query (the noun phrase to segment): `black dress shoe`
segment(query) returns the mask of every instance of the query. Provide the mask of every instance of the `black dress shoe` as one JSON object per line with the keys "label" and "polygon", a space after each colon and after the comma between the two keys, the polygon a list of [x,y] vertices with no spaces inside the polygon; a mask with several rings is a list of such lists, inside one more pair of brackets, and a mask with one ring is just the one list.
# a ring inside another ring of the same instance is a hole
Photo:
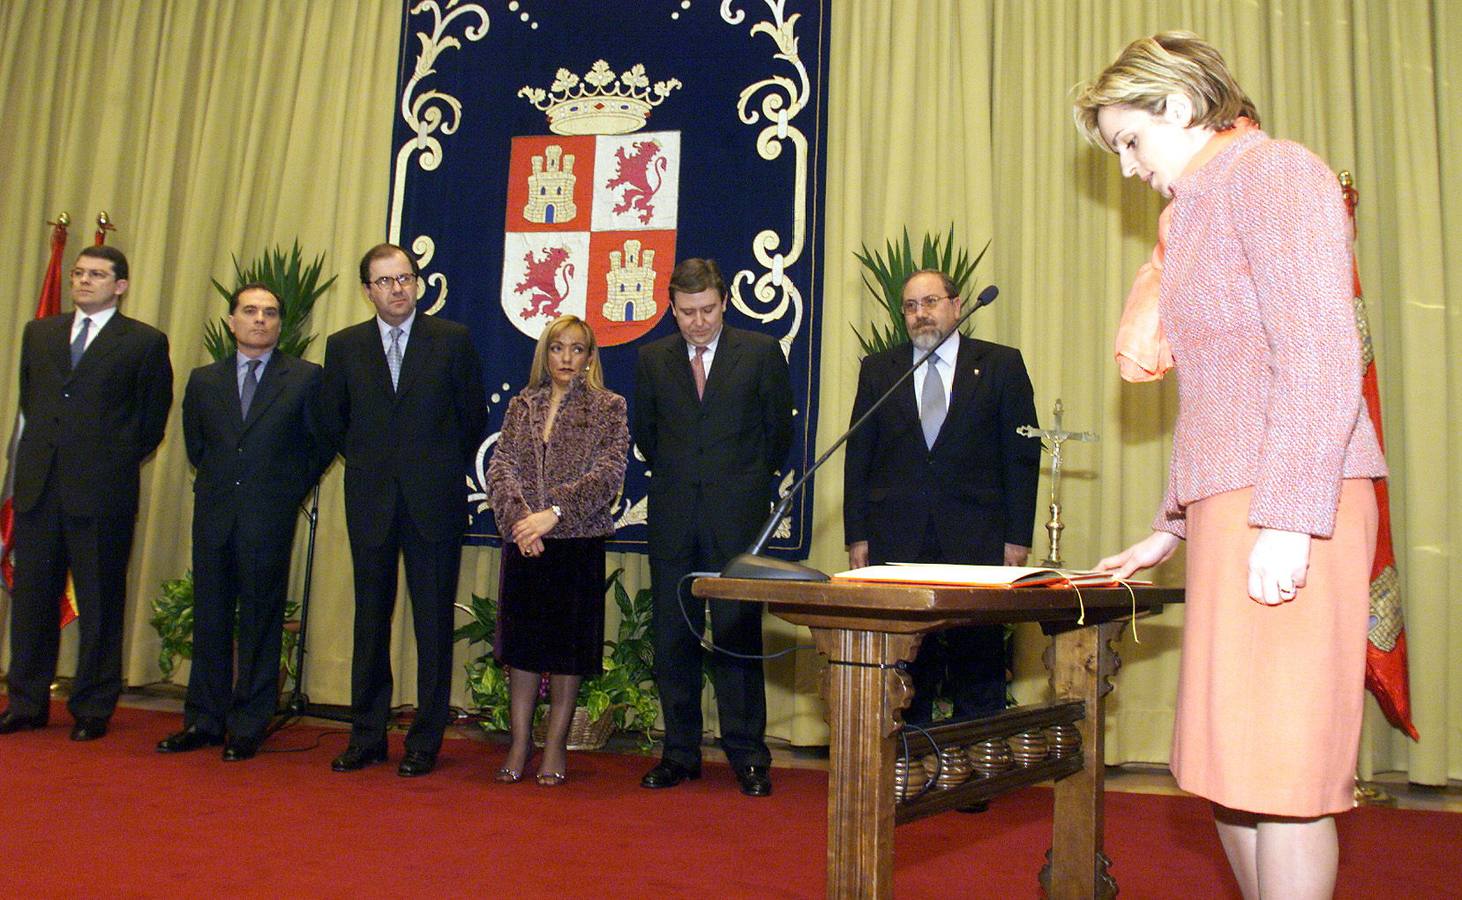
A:
{"label": "black dress shoe", "polygon": [[402,777],[415,777],[428,774],[433,771],[436,763],[436,754],[423,751],[408,751],[398,767],[398,774]]}
{"label": "black dress shoe", "polygon": [[243,761],[253,758],[257,753],[261,742],[257,739],[250,739],[235,737],[230,737],[225,744],[222,756],[223,762],[234,762]]}
{"label": "black dress shoe", "polygon": [[189,752],[205,746],[217,746],[224,743],[223,736],[201,730],[196,726],[190,726],[181,731],[176,733],[158,742],[155,749],[161,753],[174,753]]}
{"label": "black dress shoe", "polygon": [[108,720],[99,718],[84,718],[78,719],[70,734],[70,741],[89,741],[101,738],[108,732]]}
{"label": "black dress shoe", "polygon": [[674,787],[686,780],[696,780],[700,778],[701,773],[699,765],[692,768],[670,759],[662,759],[659,763],[646,773],[641,780],[641,787],[655,789]]}
{"label": "black dress shoe", "polygon": [[347,772],[359,770],[373,763],[384,762],[387,758],[387,752],[386,743],[369,746],[352,744],[343,752],[332,761],[331,767],[334,772]]}
{"label": "black dress shoe", "polygon": [[8,710],[0,714],[0,734],[8,734],[26,730],[43,729],[47,723],[46,719],[38,717],[23,716]]}
{"label": "black dress shoe", "polygon": [[772,791],[772,785],[769,775],[769,767],[758,765],[747,765],[736,769],[735,773],[742,793],[748,796],[757,797],[769,796]]}

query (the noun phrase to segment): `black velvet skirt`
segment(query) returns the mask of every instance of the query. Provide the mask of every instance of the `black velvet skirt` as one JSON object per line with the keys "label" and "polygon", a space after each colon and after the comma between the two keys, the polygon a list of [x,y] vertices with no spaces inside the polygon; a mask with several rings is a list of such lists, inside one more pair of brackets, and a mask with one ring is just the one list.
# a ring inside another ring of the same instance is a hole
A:
{"label": "black velvet skirt", "polygon": [[525,558],[514,543],[504,542],[495,655],[500,664],[532,672],[594,677],[602,673],[605,611],[605,537],[545,539],[543,555]]}

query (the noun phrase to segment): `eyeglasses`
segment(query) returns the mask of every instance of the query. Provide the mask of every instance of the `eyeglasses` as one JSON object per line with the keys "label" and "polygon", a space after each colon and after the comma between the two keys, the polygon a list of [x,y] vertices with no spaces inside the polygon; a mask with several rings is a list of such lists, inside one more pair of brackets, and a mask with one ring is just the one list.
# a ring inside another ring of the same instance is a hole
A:
{"label": "eyeglasses", "polygon": [[943,300],[954,299],[950,296],[940,296],[930,295],[920,298],[914,298],[903,301],[901,310],[906,314],[915,314],[922,310],[927,311],[932,309]]}
{"label": "eyeglasses", "polygon": [[382,276],[367,283],[382,290],[388,290],[395,284],[407,289],[414,286],[418,279],[414,273],[405,273],[394,276]]}

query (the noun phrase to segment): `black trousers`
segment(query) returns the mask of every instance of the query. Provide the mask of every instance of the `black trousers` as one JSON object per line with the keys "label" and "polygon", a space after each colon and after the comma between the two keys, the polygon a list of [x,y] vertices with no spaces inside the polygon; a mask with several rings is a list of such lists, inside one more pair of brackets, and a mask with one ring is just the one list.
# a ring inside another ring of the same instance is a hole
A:
{"label": "black trousers", "polygon": [[[665,724],[664,758],[689,766],[699,766],[703,721],[701,703],[705,652],[698,640],[705,626],[705,602],[686,596],[683,612],[678,590],[682,578],[691,571],[719,571],[729,557],[704,527],[698,526],[690,552],[676,556],[658,555],[653,545],[650,549],[655,638],[654,670]],[[760,659],[744,660],[713,652],[710,657],[712,678],[719,716],[722,747],[733,767],[770,765],[770,754],[765,742],[766,712],[763,663]],[[730,600],[710,600],[712,640],[717,646],[747,655],[762,654],[762,606]]]}
{"label": "black trousers", "polygon": [[[229,734],[248,741],[260,740],[277,707],[283,623],[290,561],[292,528],[263,542],[241,538],[237,526],[224,545],[211,548],[195,541],[193,548],[194,597],[193,653],[183,723],[214,735]],[[237,672],[234,665],[235,635],[237,639]]]}
{"label": "black trousers", "polygon": [[384,543],[372,546],[352,545],[356,605],[351,679],[352,745],[369,746],[384,740],[389,718],[393,683],[390,659],[391,622],[396,600],[399,561],[404,558],[417,650],[417,712],[405,742],[408,752],[437,753],[450,713],[454,609],[461,555],[460,534],[444,541],[429,541],[415,528],[398,489],[391,526]]}
{"label": "black trousers", "polygon": [[110,719],[123,686],[121,663],[127,568],[132,545],[136,514],[122,517],[84,517],[64,514],[54,484],[47,485],[36,507],[15,516],[15,582],[11,628],[10,710],[19,716],[49,718],[49,690],[56,673],[60,633],[60,601],[69,569],[73,581],[79,617],[79,654],[69,709],[75,718]]}
{"label": "black trousers", "polygon": [[[943,690],[952,700],[954,718],[973,718],[995,714],[1005,709],[1007,659],[1003,625],[981,625],[950,628],[925,635],[918,654],[910,668],[915,690],[914,697],[904,715],[904,721],[922,725],[932,722],[934,700]],[[969,559],[951,560],[943,554],[932,520],[926,531],[918,559],[911,561],[926,563],[973,563]]]}

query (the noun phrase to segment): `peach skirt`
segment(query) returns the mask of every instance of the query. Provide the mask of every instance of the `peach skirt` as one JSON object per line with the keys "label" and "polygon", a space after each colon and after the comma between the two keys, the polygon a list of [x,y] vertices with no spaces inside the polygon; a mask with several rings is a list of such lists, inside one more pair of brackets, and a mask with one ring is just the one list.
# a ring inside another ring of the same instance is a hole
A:
{"label": "peach skirt", "polygon": [[1377,504],[1370,479],[1346,479],[1343,484],[1333,537],[1312,540],[1307,583],[1292,601],[1269,608],[1247,596],[1248,557],[1260,530],[1246,524],[1253,489],[1230,491],[1201,500],[1186,508],[1188,536],[1186,610],[1171,766],[1181,788],[1229,808],[1273,816],[1316,817],[1351,809],[1363,705],[1365,659],[1369,611],[1369,579],[1377,532]]}

